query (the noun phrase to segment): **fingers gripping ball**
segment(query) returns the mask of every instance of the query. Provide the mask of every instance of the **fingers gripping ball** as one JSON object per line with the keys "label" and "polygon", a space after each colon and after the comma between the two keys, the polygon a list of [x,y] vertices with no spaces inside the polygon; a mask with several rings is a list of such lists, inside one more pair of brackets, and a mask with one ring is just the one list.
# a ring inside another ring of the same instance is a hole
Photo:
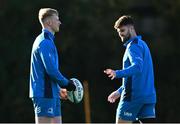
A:
{"label": "fingers gripping ball", "polygon": [[71,78],[70,81],[71,79],[76,87],[76,90],[74,91],[70,91],[66,92],[68,93],[68,98],[71,102],[76,103],[77,103],[81,102],[84,94],[84,90],[82,84],[79,80],[75,78]]}

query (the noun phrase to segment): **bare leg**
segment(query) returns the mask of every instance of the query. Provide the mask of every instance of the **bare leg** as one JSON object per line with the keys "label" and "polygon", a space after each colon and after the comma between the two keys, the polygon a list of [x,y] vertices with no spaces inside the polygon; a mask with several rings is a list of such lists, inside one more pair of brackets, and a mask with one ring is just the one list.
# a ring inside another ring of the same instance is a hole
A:
{"label": "bare leg", "polygon": [[52,124],[55,123],[57,123],[62,124],[62,120],[61,116],[58,116],[53,118],[52,117],[51,122]]}
{"label": "bare leg", "polygon": [[120,119],[116,119],[116,124],[127,123],[132,123],[132,121],[128,121]]}
{"label": "bare leg", "polygon": [[45,123],[51,123],[51,118],[49,117],[37,117],[36,115],[35,120],[36,124]]}

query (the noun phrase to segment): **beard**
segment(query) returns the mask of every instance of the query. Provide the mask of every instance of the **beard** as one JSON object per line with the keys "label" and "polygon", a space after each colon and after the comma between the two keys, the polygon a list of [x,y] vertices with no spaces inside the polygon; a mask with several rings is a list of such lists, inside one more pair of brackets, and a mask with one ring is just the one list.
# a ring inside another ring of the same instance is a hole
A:
{"label": "beard", "polygon": [[121,36],[121,38],[122,42],[126,42],[127,41],[131,38],[131,34],[129,30],[128,30],[127,34],[123,36]]}
{"label": "beard", "polygon": [[124,42],[128,41],[131,37],[130,33],[128,32],[126,36],[121,37],[122,42]]}

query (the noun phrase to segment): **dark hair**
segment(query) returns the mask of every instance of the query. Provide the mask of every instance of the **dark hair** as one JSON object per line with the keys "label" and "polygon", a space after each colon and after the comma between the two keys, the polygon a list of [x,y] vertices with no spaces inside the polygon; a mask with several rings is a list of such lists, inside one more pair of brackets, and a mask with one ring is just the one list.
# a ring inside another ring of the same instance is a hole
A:
{"label": "dark hair", "polygon": [[116,29],[121,27],[122,26],[130,25],[134,25],[134,23],[132,17],[128,15],[123,15],[125,16],[121,16],[115,23],[114,28]]}

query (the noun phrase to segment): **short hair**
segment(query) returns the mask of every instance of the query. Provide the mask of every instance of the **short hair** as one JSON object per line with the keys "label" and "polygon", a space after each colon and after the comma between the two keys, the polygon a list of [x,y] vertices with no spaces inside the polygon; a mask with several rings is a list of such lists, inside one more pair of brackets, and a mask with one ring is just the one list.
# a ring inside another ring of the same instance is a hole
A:
{"label": "short hair", "polygon": [[123,15],[125,16],[122,16],[115,22],[114,27],[116,29],[120,28],[121,26],[132,25],[134,26],[134,23],[132,17],[128,15]]}
{"label": "short hair", "polygon": [[58,16],[58,11],[54,9],[50,8],[41,8],[39,11],[38,17],[41,24],[45,21],[46,18],[54,15],[54,14]]}

